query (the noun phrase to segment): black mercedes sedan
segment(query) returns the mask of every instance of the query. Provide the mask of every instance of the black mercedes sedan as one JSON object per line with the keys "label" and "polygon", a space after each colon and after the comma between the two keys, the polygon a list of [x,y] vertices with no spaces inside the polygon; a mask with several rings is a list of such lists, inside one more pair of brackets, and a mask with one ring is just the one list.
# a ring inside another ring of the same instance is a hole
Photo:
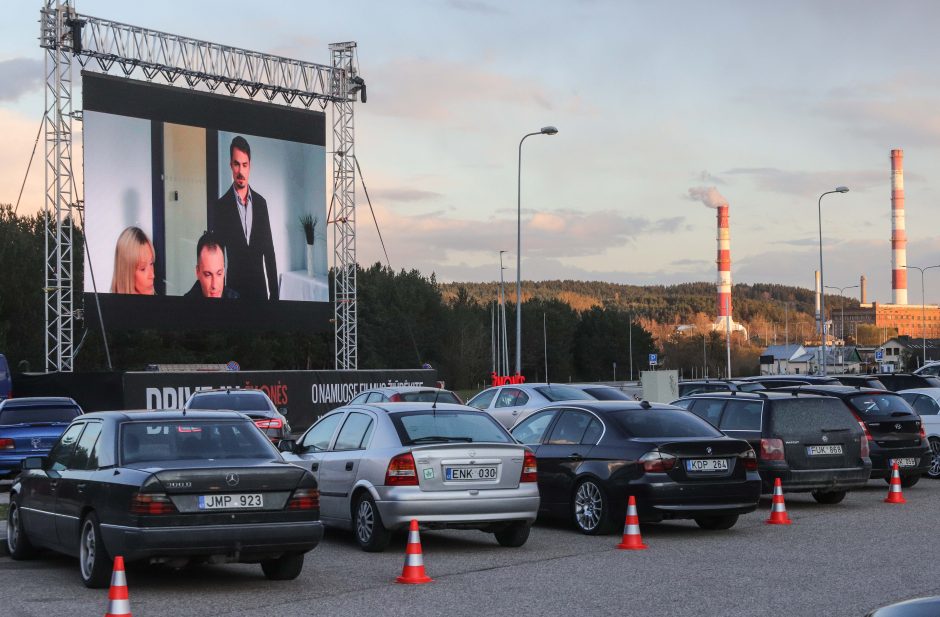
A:
{"label": "black mercedes sedan", "polygon": [[187,411],[130,412],[119,411],[84,414],[71,423],[47,456],[25,458],[22,472],[11,487],[6,546],[16,560],[31,558],[39,547],[78,557],[82,580],[88,588],[106,587],[110,579],[113,557],[121,555],[126,562],[140,561],[180,567],[192,561],[215,563],[259,563],[267,579],[292,580],[301,573],[305,553],[316,547],[324,533],[319,519],[319,494],[316,481],[309,471],[285,462],[273,445],[246,415],[234,412]]}
{"label": "black mercedes sedan", "polygon": [[623,522],[628,496],[636,496],[640,520],[654,522],[666,519],[693,519],[703,529],[728,529],[736,523],[739,515],[756,510],[761,491],[755,452],[746,441],[730,438],[690,412],[667,405],[618,401],[558,403],[537,411],[513,428],[512,435],[535,451],[541,500],[540,514],[571,518],[584,534],[606,534]]}

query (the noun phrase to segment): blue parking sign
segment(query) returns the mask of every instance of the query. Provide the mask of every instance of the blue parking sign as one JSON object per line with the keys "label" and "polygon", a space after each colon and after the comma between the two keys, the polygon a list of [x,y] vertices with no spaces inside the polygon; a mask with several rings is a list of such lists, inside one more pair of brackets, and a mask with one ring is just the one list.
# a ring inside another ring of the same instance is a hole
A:
{"label": "blue parking sign", "polygon": [[658,354],[652,353],[650,354],[649,355],[649,363],[650,365],[654,365],[658,364]]}
{"label": "blue parking sign", "polygon": [[880,362],[883,358],[883,350],[880,349],[875,351],[875,359]]}

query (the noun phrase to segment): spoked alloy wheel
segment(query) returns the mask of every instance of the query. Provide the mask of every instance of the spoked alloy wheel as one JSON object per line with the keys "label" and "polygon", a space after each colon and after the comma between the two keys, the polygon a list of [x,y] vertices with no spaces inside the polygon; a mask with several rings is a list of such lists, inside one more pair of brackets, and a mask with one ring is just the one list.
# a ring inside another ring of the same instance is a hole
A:
{"label": "spoked alloy wheel", "polygon": [[13,559],[18,560],[28,559],[34,555],[35,550],[29,540],[23,527],[23,523],[19,509],[18,504],[14,502],[10,506],[7,523],[7,548],[10,555]]}
{"label": "spoked alloy wheel", "polygon": [[607,500],[601,487],[591,480],[586,480],[578,485],[574,495],[573,504],[575,523],[582,532],[590,535],[607,533],[609,514]]}
{"label": "spoked alloy wheel", "polygon": [[931,438],[929,442],[932,456],[931,465],[926,475],[932,479],[940,479],[940,439],[935,438]]}
{"label": "spoked alloy wheel", "polygon": [[367,493],[359,497],[355,511],[354,523],[356,538],[361,548],[368,552],[381,552],[386,548],[391,538],[391,534],[384,526],[374,500]]}
{"label": "spoked alloy wheel", "polygon": [[111,569],[111,561],[101,540],[97,517],[94,513],[89,513],[82,523],[79,542],[79,559],[80,571],[83,582],[88,588],[102,588],[107,586],[110,581]]}

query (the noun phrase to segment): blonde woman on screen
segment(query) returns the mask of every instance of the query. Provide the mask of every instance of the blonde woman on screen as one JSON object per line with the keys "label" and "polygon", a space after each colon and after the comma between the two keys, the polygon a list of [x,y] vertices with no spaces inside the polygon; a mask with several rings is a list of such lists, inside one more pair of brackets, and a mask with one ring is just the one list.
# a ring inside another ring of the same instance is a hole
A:
{"label": "blonde woman on screen", "polygon": [[152,242],[140,228],[132,226],[123,230],[118,239],[115,249],[115,258],[111,293],[154,295],[154,262],[155,254]]}

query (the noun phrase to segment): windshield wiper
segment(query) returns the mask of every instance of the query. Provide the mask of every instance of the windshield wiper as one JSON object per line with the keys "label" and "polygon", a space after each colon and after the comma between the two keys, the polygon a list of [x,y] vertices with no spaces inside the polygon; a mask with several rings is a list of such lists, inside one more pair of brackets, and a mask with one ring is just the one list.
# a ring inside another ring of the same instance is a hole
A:
{"label": "windshield wiper", "polygon": [[473,442],[472,437],[450,436],[423,436],[415,439],[411,439],[411,444],[434,442]]}

